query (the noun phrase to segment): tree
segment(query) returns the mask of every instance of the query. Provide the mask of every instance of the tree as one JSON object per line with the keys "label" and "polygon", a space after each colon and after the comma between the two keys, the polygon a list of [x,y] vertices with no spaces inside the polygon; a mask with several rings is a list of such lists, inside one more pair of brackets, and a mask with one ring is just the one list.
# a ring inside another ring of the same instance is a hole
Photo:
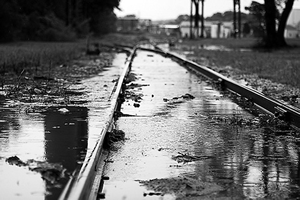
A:
{"label": "tree", "polygon": [[284,37],[284,33],[286,26],[288,18],[292,10],[294,2],[294,0],[286,0],[285,5],[285,7],[282,13],[280,18],[279,23],[277,34],[278,45],[279,44],[281,46],[285,46],[287,45]]}
{"label": "tree", "polygon": [[[287,44],[284,37],[284,33],[287,21],[290,13],[293,7],[294,1],[294,0],[282,0],[277,1],[273,0],[264,0],[265,4],[265,12],[266,32],[266,37],[264,38],[265,46],[269,48],[278,47],[282,47],[287,46]],[[283,10],[279,17],[278,22],[278,29],[276,29],[276,21],[279,11],[278,13],[278,8],[276,7],[276,3],[280,3],[278,4],[284,3],[281,1],[284,1],[285,7],[284,5]]]}
{"label": "tree", "polygon": [[261,4],[253,0],[249,7],[246,7],[246,10],[249,10],[250,14],[256,18],[257,22],[253,21],[251,22],[254,33],[261,33],[259,34],[263,39],[263,43],[265,47],[269,48],[278,47],[282,47],[287,46],[284,36],[284,34],[288,18],[293,7],[294,0],[264,0],[264,4]]}
{"label": "tree", "polygon": [[114,13],[114,9],[119,7],[120,0],[37,0],[0,0],[0,41],[10,41],[22,39],[27,40],[66,40],[75,39],[75,36],[83,36],[90,31],[99,34],[107,33],[114,30],[114,25],[116,21],[116,16]]}
{"label": "tree", "polygon": [[249,23],[247,22],[246,21],[243,25],[242,34],[243,32],[244,37],[250,34],[251,32],[251,28]]}
{"label": "tree", "polygon": [[116,20],[116,17],[114,13],[113,14],[114,8],[119,8],[119,4],[120,0],[86,0],[84,1],[83,2],[83,6],[85,9],[85,17],[89,19],[90,19],[90,25],[91,31],[95,33],[96,34],[101,34],[109,32],[114,30],[115,27],[113,26]]}
{"label": "tree", "polygon": [[259,3],[255,1],[252,1],[251,5],[249,7],[245,7],[245,9],[249,11],[249,20],[248,20],[252,30],[255,37],[259,37],[264,38],[265,36],[265,11],[264,4]]}
{"label": "tree", "polygon": [[179,24],[183,21],[187,21],[190,20],[190,16],[188,15],[180,15],[176,18],[175,22],[178,24]]}
{"label": "tree", "polygon": [[0,3],[0,41],[10,41],[15,40],[15,39],[20,37],[21,31],[23,27],[23,21],[24,21],[22,17],[19,13],[20,11],[17,1],[15,0],[9,1],[11,0],[1,0]]}
{"label": "tree", "polygon": [[[212,16],[204,18],[207,20],[214,21],[218,21],[222,22],[231,21],[233,20],[233,12],[231,11],[226,11],[223,13],[218,12],[213,14]],[[247,21],[248,19],[248,15],[245,13],[241,12],[241,17],[242,21]]]}

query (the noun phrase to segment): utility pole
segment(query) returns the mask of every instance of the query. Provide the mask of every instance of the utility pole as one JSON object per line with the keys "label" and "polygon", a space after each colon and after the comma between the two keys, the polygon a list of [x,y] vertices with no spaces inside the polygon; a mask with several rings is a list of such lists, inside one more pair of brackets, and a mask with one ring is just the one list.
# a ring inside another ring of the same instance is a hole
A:
{"label": "utility pole", "polygon": [[241,38],[241,5],[240,0],[233,0],[234,5],[232,6],[234,6],[233,11],[233,25],[234,33],[234,37],[235,39],[238,35],[238,37]]}
{"label": "utility pole", "polygon": [[66,26],[68,26],[70,22],[69,16],[70,14],[70,10],[69,6],[70,8],[69,1],[70,0],[66,0],[65,8],[66,16],[66,20],[65,18],[66,22],[65,20]]}
{"label": "utility pole", "polygon": [[240,29],[242,29],[241,24],[241,4],[240,0],[237,0],[238,8],[238,34],[240,39],[241,37],[242,30]]}
{"label": "utility pole", "polygon": [[236,34],[237,31],[235,30],[237,29],[236,24],[236,0],[233,0],[233,36],[235,39],[237,35]]}
{"label": "utility pole", "polygon": [[193,22],[193,0],[191,0],[190,16],[190,39],[194,38],[193,37],[193,24],[192,26]]}
{"label": "utility pole", "polygon": [[194,23],[195,21],[196,34],[197,32],[196,36],[198,39],[199,35],[199,1],[201,0],[193,0],[193,1],[195,5],[195,20]]}
{"label": "utility pole", "polygon": [[201,0],[201,38],[204,38],[204,0]]}

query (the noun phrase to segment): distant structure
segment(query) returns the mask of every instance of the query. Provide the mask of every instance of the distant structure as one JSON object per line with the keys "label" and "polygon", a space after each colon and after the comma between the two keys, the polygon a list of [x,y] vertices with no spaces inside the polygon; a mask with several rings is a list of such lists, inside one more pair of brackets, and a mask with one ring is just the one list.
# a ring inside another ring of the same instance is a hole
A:
{"label": "distant structure", "polygon": [[299,25],[300,19],[300,9],[293,9],[290,14],[288,19],[287,24],[295,27],[298,25]]}
{"label": "distant structure", "polygon": [[139,27],[139,19],[134,15],[128,15],[124,17],[118,18],[117,23],[117,31],[120,32],[128,32],[137,31]]}
{"label": "distant structure", "polygon": [[153,29],[151,29],[152,27],[152,20],[150,19],[139,19],[139,24],[138,28],[140,31],[144,31],[149,32]]}
{"label": "distant structure", "polygon": [[[209,21],[204,21],[204,25],[203,36],[205,38],[228,38],[232,36],[233,30],[233,21],[229,22]],[[191,28],[191,22],[189,21],[183,21],[180,23],[180,27],[181,37],[186,38],[191,38],[190,36],[192,35],[189,34],[193,34],[192,37],[193,38],[196,38],[197,34],[197,33],[201,32],[201,27],[197,27],[200,29],[198,30],[197,31],[194,27],[191,32],[190,26]]]}
{"label": "distant structure", "polygon": [[[184,19],[179,24],[175,24],[171,21],[153,21],[149,19],[139,19],[134,15],[128,15],[124,17],[118,18],[117,23],[117,32],[147,32],[155,34],[171,36],[177,38],[181,37],[184,38],[195,38],[199,37],[208,38],[227,38],[236,36],[236,30],[237,25],[232,21],[213,21],[207,20],[203,21],[203,26],[194,27],[194,21],[189,19]],[[300,38],[300,9],[293,9],[289,16],[284,34],[285,38]],[[248,23],[240,21],[239,29],[244,30],[244,29],[247,24]],[[256,37],[253,34],[253,30],[250,30],[250,34],[241,35],[241,37]],[[201,35],[198,34],[201,33]]]}
{"label": "distant structure", "polygon": [[286,28],[285,33],[285,38],[300,38],[300,9],[293,9],[290,14],[288,19]]}
{"label": "distant structure", "polygon": [[299,38],[299,30],[297,30],[297,28],[293,26],[287,24],[286,27],[284,35],[285,38]]}
{"label": "distant structure", "polygon": [[180,28],[179,25],[171,24],[165,24],[163,25],[159,25],[160,34],[164,34],[168,36],[180,37],[181,36],[180,32]]}

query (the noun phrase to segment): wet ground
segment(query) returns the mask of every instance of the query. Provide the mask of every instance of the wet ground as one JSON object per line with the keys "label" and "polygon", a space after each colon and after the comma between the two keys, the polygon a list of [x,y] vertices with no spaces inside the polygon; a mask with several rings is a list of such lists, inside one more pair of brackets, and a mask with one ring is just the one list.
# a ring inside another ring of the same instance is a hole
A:
{"label": "wet ground", "polygon": [[10,101],[3,98],[0,101],[0,186],[1,189],[0,199],[45,199],[49,200],[58,198],[71,175],[77,172],[82,164],[90,153],[98,139],[109,113],[111,92],[122,70],[126,56],[125,54],[118,54],[115,58],[113,65],[104,69],[98,76],[92,77],[81,81],[77,84],[71,86],[70,90],[77,91],[80,95],[70,96],[67,105],[55,105],[39,103],[25,103],[14,101]]}
{"label": "wet ground", "polygon": [[300,187],[299,140],[293,131],[280,132],[271,126],[261,126],[258,118],[248,113],[221,93],[213,88],[206,80],[191,73],[171,60],[149,52],[139,52],[133,63],[132,72],[137,79],[127,85],[126,99],[121,108],[123,115],[117,122],[117,129],[125,131],[125,140],[115,143],[106,162],[105,174],[110,180],[105,180],[103,191],[107,200],[128,199],[132,200],[137,199],[300,199]]}

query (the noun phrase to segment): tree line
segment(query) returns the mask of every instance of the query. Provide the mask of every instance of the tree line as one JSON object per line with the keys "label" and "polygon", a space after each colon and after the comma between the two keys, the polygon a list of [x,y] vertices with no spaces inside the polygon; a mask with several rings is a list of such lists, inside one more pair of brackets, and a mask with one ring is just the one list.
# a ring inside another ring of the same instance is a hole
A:
{"label": "tree line", "polygon": [[7,42],[17,40],[32,40],[55,41],[68,41],[85,35],[91,32],[98,35],[107,33],[115,30],[115,26],[116,16],[113,12],[115,8],[118,8],[120,0],[0,0],[0,42]]}

